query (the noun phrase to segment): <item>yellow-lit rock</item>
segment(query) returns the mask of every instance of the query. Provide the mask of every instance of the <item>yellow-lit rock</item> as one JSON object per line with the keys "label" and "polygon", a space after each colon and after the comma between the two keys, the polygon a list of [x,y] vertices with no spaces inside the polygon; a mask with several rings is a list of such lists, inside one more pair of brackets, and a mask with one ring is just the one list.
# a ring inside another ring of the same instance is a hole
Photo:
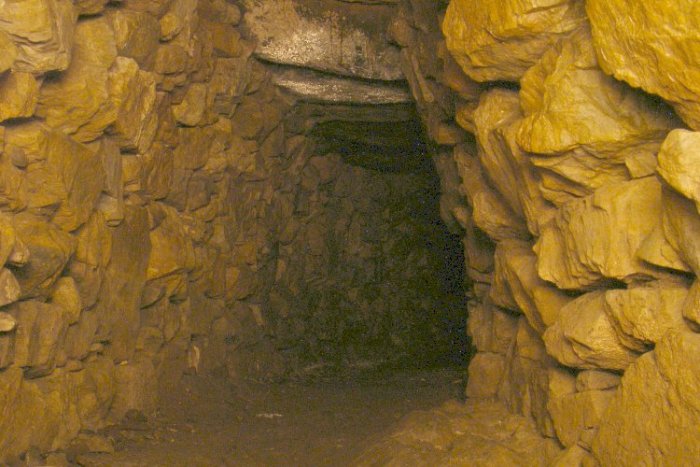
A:
{"label": "yellow-lit rock", "polygon": [[497,301],[499,297],[504,296],[506,291],[512,296],[518,308],[526,317],[530,325],[541,334],[546,328],[554,324],[558,316],[560,309],[573,299],[544,281],[537,274],[536,263],[537,259],[529,243],[509,240],[498,242],[495,255],[495,266],[494,279],[490,293],[493,300]]}
{"label": "yellow-lit rock", "polygon": [[560,2],[554,2],[547,0],[509,0],[502,2],[482,2],[475,0],[451,0],[442,27],[447,40],[447,47],[468,76],[477,81],[492,81],[503,80],[518,81],[524,72],[539,60],[543,53],[560,39],[578,27],[585,19],[585,13],[581,2],[569,0]]}
{"label": "yellow-lit rock", "polygon": [[124,221],[117,227],[109,230],[111,237],[111,245],[110,257],[100,291],[97,306],[100,328],[104,334],[103,339],[109,339],[111,343],[109,355],[117,362],[129,360],[133,355],[140,322],[139,312],[141,295],[145,282],[151,247],[147,211],[143,208],[130,206],[126,209]]}
{"label": "yellow-lit rock", "polygon": [[700,70],[697,66],[697,57],[700,52],[699,36],[700,22],[696,3],[692,0],[667,1],[633,0],[595,0],[586,2],[586,10],[590,19],[596,49],[602,68],[608,73],[632,85],[658,95],[671,102],[681,117],[694,129],[700,130]]}
{"label": "yellow-lit rock", "polygon": [[152,280],[168,275],[193,269],[195,264],[195,255],[193,245],[186,232],[183,223],[179,220],[175,210],[169,207],[163,206],[165,217],[158,227],[150,232],[152,248],[148,265],[147,279]]}
{"label": "yellow-lit rock", "polygon": [[198,0],[172,0],[169,4],[169,10],[160,20],[160,32],[161,40],[167,41],[172,39],[184,29],[192,28],[196,30],[196,23],[198,20],[197,10]]}
{"label": "yellow-lit rock", "polygon": [[561,363],[567,366],[585,369],[604,369],[623,370],[638,357],[638,354],[623,345],[610,318],[605,312],[605,293],[601,291],[589,293],[577,298],[561,309],[556,323],[545,331],[543,338],[548,353],[554,357]]}
{"label": "yellow-lit rock", "polygon": [[597,428],[605,411],[616,391],[606,390],[589,390],[551,399],[546,404],[552,418],[557,436],[565,447],[574,446],[584,431]]}
{"label": "yellow-lit rock", "polygon": [[208,28],[212,35],[212,42],[214,49],[224,57],[236,57],[240,56],[244,49],[244,45],[242,43],[240,34],[237,29],[228,24],[216,22],[210,22]]}
{"label": "yellow-lit rock", "polygon": [[592,287],[608,279],[629,280],[639,277],[654,277],[655,272],[636,257],[636,252],[660,221],[661,209],[661,185],[654,176],[602,187],[589,197],[573,200],[565,204],[550,223],[545,227],[534,248],[538,258],[538,274],[544,279],[564,289],[583,289]]}
{"label": "yellow-lit rock", "polygon": [[46,295],[62,272],[75,248],[75,241],[73,237],[57,227],[49,223],[43,218],[26,213],[20,213],[14,217],[14,223],[17,234],[26,245],[30,253],[29,260],[25,265],[17,269],[15,273],[22,290],[22,298]]}
{"label": "yellow-lit rock", "polygon": [[536,65],[526,73],[521,81],[521,103],[525,116],[517,135],[518,144],[526,151],[549,156],[533,158],[533,163],[549,170],[591,191],[605,184],[652,174],[656,168],[655,155],[666,134],[679,123],[663,105],[604,74],[598,67],[588,28],[584,27],[549,50]]}
{"label": "yellow-lit rock", "polygon": [[671,186],[686,197],[694,201],[696,206],[700,205],[700,132],[695,132],[679,129],[671,132],[664,142],[658,155],[658,172]]}
{"label": "yellow-lit rock", "polygon": [[659,282],[653,282],[646,286],[631,288],[627,290],[608,290],[605,295],[605,310],[612,319],[621,340],[627,347],[643,351],[659,341],[670,329],[686,329],[682,314],[683,304],[688,294],[688,289],[678,284]]}
{"label": "yellow-lit rock", "polygon": [[471,303],[469,309],[470,311],[467,330],[476,348],[481,352],[490,352],[496,354],[506,354],[510,348],[516,336],[518,325],[518,319],[510,313],[504,311],[490,303],[487,302],[482,304]]}
{"label": "yellow-lit rock", "polygon": [[540,232],[540,226],[545,225],[554,212],[553,207],[545,201],[538,186],[539,178],[530,159],[516,144],[516,134],[523,116],[520,107],[520,101],[516,92],[496,89],[482,94],[478,106],[473,115],[478,145],[478,157],[487,176],[514,212],[527,221],[529,231],[536,236]]}
{"label": "yellow-lit rock", "polygon": [[39,127],[28,126],[25,131],[27,136],[34,134],[37,141],[41,141],[45,148],[43,155],[47,159],[32,165],[28,171],[27,177],[29,196],[29,207],[36,209],[46,209],[53,213],[53,222],[68,231],[73,231],[87,220],[95,206],[104,185],[104,172],[99,158],[87,147],[78,143],[58,132]]}
{"label": "yellow-lit rock", "polygon": [[30,73],[12,72],[0,77],[0,121],[2,121],[14,118],[29,117],[33,115],[38,101],[39,89],[39,83]]}
{"label": "yellow-lit rock", "polygon": [[82,302],[75,280],[70,277],[61,277],[57,282],[51,298],[51,303],[60,307],[64,310],[68,324],[74,324],[78,322],[82,308]]}
{"label": "yellow-lit rock", "polygon": [[54,70],[65,70],[70,63],[73,34],[77,16],[73,3],[69,0],[22,0],[5,3],[0,11],[0,30],[10,36],[17,49],[17,56],[12,69],[32,73],[43,73]]}
{"label": "yellow-lit rock", "polygon": [[159,43],[159,28],[157,19],[152,14],[126,9],[115,9],[108,12],[107,16],[114,31],[117,49],[120,56],[134,59],[142,69],[150,71],[154,64],[155,56]]}
{"label": "yellow-lit rock", "polygon": [[509,238],[526,239],[530,236],[525,221],[514,213],[500,194],[489,186],[482,172],[477,158],[471,154],[469,147],[460,145],[455,147],[454,156],[462,181],[462,189],[473,209],[473,222],[493,239],[500,240]]}
{"label": "yellow-lit rock", "polygon": [[33,376],[42,376],[50,373],[54,368],[57,354],[67,331],[68,321],[65,310],[57,305],[41,303],[37,301],[30,300],[21,302],[11,308],[10,313],[14,316],[18,323],[17,331],[15,339],[15,365],[23,367],[27,367]]}
{"label": "yellow-lit rock", "polygon": [[10,69],[14,62],[17,56],[17,49],[12,40],[6,33],[0,30],[0,74]]}
{"label": "yellow-lit rock", "polygon": [[470,360],[469,371],[470,376],[467,386],[466,393],[468,398],[487,398],[495,396],[501,383],[506,362],[504,355],[484,352],[479,352]]}
{"label": "yellow-lit rock", "polygon": [[96,430],[102,427],[114,398],[115,388],[115,365],[108,357],[97,357],[86,362],[84,370],[76,373],[74,377],[74,385],[77,395],[77,410],[83,429]]}
{"label": "yellow-lit rock", "polygon": [[[49,376],[33,379],[24,379],[20,368],[15,367],[4,371],[0,380],[0,388],[3,394],[0,407],[5,415],[0,422],[0,450],[3,456],[17,456],[34,447],[44,452],[54,450],[56,446],[64,446],[80,432],[80,420],[75,410],[75,402],[72,397],[72,389],[67,371],[59,369]],[[39,419],[43,423],[35,423]]]}
{"label": "yellow-lit rock", "polygon": [[681,270],[692,270],[696,275],[700,273],[700,216],[694,203],[671,189],[664,187],[662,194],[662,238],[657,239],[663,247],[667,243],[679,257],[681,262],[688,267],[676,267]]}
{"label": "yellow-lit rock", "polygon": [[695,330],[700,329],[700,283],[696,280],[691,287],[683,304],[682,309],[683,316],[689,321]]}
{"label": "yellow-lit rock", "polygon": [[396,465],[468,465],[476,467],[523,465],[538,467],[548,465],[561,449],[542,437],[527,418],[511,413],[501,404],[488,401],[469,400],[465,405],[450,400],[441,407],[427,411],[416,411],[407,416],[387,435],[367,449],[350,465],[357,466]]}
{"label": "yellow-lit rock", "polygon": [[103,11],[107,3],[109,3],[109,0],[76,0],[74,3],[77,10],[80,15],[94,15],[99,13]]}
{"label": "yellow-lit rock", "polygon": [[700,373],[697,356],[700,352],[700,335],[688,332],[670,331],[657,345],[654,351],[644,355],[628,368],[623,377],[621,386],[611,402],[601,422],[598,433],[593,442],[592,451],[596,459],[603,465],[634,465],[643,460],[651,465],[693,465],[700,456],[700,446],[694,442],[700,435],[700,396],[697,389],[700,385]]}
{"label": "yellow-lit rock", "polygon": [[6,312],[0,312],[0,333],[7,333],[16,329],[17,323],[16,319],[10,314]]}
{"label": "yellow-lit rock", "polygon": [[[14,275],[8,268],[0,268],[0,306],[4,306],[18,300],[21,293],[21,288]],[[12,329],[7,329],[7,326],[0,326],[4,329],[0,332],[10,331]]]}
{"label": "yellow-lit rock", "polygon": [[201,83],[193,83],[189,88],[183,100],[180,104],[173,106],[173,114],[178,122],[186,126],[197,126],[202,120],[206,110],[208,97],[207,86]]}
{"label": "yellow-lit rock", "polygon": [[37,114],[45,119],[48,126],[59,129],[71,135],[80,142],[96,140],[116,118],[116,109],[110,99],[108,85],[108,70],[115,61],[117,54],[113,30],[106,19],[99,17],[81,22],[76,28],[74,54],[69,68],[54,79],[45,82],[41,89]]}
{"label": "yellow-lit rock", "polygon": [[154,139],[158,124],[158,115],[154,112],[156,105],[156,87],[154,74],[139,69],[138,65],[133,59],[118,57],[110,73],[109,84],[111,97],[114,103],[116,111],[115,121],[110,131],[122,148],[136,150],[143,152],[147,151]]}

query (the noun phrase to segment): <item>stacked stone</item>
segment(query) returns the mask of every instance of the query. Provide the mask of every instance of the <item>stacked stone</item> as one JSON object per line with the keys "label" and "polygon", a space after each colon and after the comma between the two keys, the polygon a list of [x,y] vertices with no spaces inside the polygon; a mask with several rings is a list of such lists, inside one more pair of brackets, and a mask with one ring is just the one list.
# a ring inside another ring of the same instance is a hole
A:
{"label": "stacked stone", "polygon": [[[558,465],[693,464],[700,456],[695,439],[700,433],[700,381],[697,289],[699,229],[697,160],[700,151],[699,123],[698,10],[692,1],[670,2],[603,0],[552,2],[538,0],[494,2],[451,0],[442,24],[446,45],[469,80],[481,83],[455,95],[455,120],[476,139],[455,145],[451,162],[459,180],[443,169],[445,221],[459,223],[463,230],[468,273],[473,283],[468,328],[478,351],[470,365],[467,395],[472,398],[499,398],[512,410],[533,418],[542,436],[557,439],[564,448]],[[404,19],[400,26],[404,56],[434,60],[434,33]],[[422,77],[450,85],[450,79],[423,68]],[[419,0],[405,1],[403,9],[437,8]]]}
{"label": "stacked stone", "polygon": [[[227,252],[221,241],[229,179],[224,170],[237,158],[231,149],[232,121],[238,100],[247,92],[250,51],[233,27],[240,21],[240,9],[224,2],[170,1],[127,1],[116,7],[106,7],[106,1],[24,0],[0,8],[0,40],[3,58],[0,78],[2,246],[2,326],[0,356],[2,396],[0,430],[0,459],[11,460],[31,447],[46,452],[64,447],[83,430],[94,431],[132,409],[153,413],[160,375],[182,373],[193,333],[208,333],[216,314],[223,314],[223,272]],[[193,319],[193,307],[200,307],[211,314]]]}
{"label": "stacked stone", "polygon": [[[339,156],[314,157],[304,122],[287,121],[295,100],[279,92],[264,66],[251,57],[255,45],[240,35],[241,9],[224,0],[20,0],[0,6],[0,406],[0,462],[13,460],[32,447],[44,453],[64,448],[81,433],[94,432],[133,409],[153,415],[159,390],[172,391],[184,371],[264,378],[288,374],[298,365],[323,362],[343,351],[351,358],[389,359],[401,355],[417,332],[446,342],[433,319],[445,306],[436,276],[438,249],[424,240],[434,233],[434,218],[410,220],[406,199],[430,198],[430,182],[409,174],[384,175],[347,165]],[[299,345],[300,337],[316,344]]]}
{"label": "stacked stone", "polygon": [[[451,303],[438,271],[442,268],[440,254],[446,247],[446,231],[438,222],[437,211],[430,201],[437,193],[425,173],[387,174],[346,164],[339,155],[311,157],[302,174],[302,190],[296,198],[295,213],[284,231],[297,233],[293,238],[286,234],[279,248],[274,286],[270,294],[271,308],[275,309],[277,334],[284,337],[287,349],[305,358],[303,366],[323,364],[375,364],[400,360],[414,362],[427,361],[451,350],[444,323],[438,321],[449,316],[447,312],[451,307],[454,315],[461,312],[458,303]],[[421,208],[420,203],[428,203],[428,208]]]}

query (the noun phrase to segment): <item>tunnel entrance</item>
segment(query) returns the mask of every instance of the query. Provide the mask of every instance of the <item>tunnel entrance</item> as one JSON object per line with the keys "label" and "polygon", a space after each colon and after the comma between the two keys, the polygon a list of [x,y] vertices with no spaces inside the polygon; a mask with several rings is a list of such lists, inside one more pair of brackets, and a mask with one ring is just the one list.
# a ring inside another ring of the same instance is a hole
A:
{"label": "tunnel entrance", "polygon": [[[382,266],[390,269],[377,275],[380,280],[388,280],[393,288],[406,291],[409,302],[390,304],[386,311],[390,329],[402,328],[403,355],[394,362],[401,365],[425,366],[451,364],[466,366],[469,347],[466,332],[466,308],[463,249],[460,237],[449,232],[439,215],[440,180],[430,156],[435,149],[430,144],[417,114],[413,111],[408,113],[411,118],[404,121],[382,122],[355,121],[349,122],[334,120],[318,123],[310,133],[315,143],[314,153],[328,157],[341,156],[344,163],[357,168],[354,172],[368,175],[386,182],[396,190],[387,197],[372,197],[378,211],[393,210],[395,214],[388,220],[386,241],[394,245],[388,254],[394,257],[389,260],[383,259]],[[418,262],[421,271],[404,283],[399,276],[392,277],[391,266],[398,269],[414,267],[412,255],[418,252],[425,254],[424,263]],[[365,223],[381,221],[380,217],[373,221],[370,210]],[[384,339],[397,341],[389,330]],[[397,189],[402,183],[412,185],[410,189]],[[363,339],[360,332],[355,338]]]}
{"label": "tunnel entrance", "polygon": [[469,346],[466,330],[466,300],[464,290],[464,261],[460,237],[450,233],[439,216],[440,181],[431,157],[432,150],[414,110],[401,112],[409,118],[383,122],[380,105],[372,110],[378,121],[328,119],[329,111],[316,111],[314,125],[291,121],[288,127],[311,126],[307,133],[311,143],[306,149],[308,159],[302,172],[301,190],[295,200],[298,224],[294,240],[279,247],[277,280],[270,294],[270,316],[274,316],[279,348],[287,358],[297,359],[301,370],[340,370],[344,367],[426,367],[450,365],[467,366]]}

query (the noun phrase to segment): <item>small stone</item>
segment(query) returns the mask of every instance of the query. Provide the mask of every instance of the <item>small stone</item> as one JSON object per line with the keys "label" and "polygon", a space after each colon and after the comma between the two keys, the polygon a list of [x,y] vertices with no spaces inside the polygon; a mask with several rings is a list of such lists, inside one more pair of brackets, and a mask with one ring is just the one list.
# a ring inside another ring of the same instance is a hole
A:
{"label": "small stone", "polygon": [[207,86],[201,83],[192,83],[189,87],[187,92],[183,100],[180,104],[173,106],[173,113],[177,121],[186,126],[195,126],[202,122],[207,108]]}
{"label": "small stone", "polygon": [[13,331],[17,325],[17,321],[9,314],[5,312],[0,312],[0,333],[5,333]]}
{"label": "small stone", "polygon": [[14,275],[8,268],[0,268],[0,306],[4,306],[18,300],[21,294],[21,288]]}
{"label": "small stone", "polygon": [[9,119],[31,117],[34,113],[38,101],[39,93],[39,84],[34,76],[30,73],[14,72],[10,72],[0,78],[0,122]]}
{"label": "small stone", "polygon": [[620,384],[621,376],[615,373],[605,371],[591,370],[586,370],[579,373],[576,378],[576,390],[580,392],[592,390],[603,390],[616,388]]}

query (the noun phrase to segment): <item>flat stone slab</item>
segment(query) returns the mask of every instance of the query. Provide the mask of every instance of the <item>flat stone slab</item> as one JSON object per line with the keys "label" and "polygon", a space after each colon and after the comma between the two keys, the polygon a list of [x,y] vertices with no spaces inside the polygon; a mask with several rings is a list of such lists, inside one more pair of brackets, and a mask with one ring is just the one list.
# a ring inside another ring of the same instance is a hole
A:
{"label": "flat stone slab", "polygon": [[270,62],[298,66],[343,75],[375,80],[400,80],[404,77],[401,69],[399,48],[389,43],[387,32],[389,22],[395,11],[395,5],[375,2],[368,4],[322,0],[242,0],[245,10],[244,25],[257,40],[256,56]]}
{"label": "flat stone slab", "polygon": [[279,68],[273,73],[273,82],[280,87],[290,92],[303,100],[316,102],[376,105],[409,103],[413,101],[410,91],[404,82],[391,82],[375,81],[371,82],[355,79],[325,74],[311,70],[292,68]]}

